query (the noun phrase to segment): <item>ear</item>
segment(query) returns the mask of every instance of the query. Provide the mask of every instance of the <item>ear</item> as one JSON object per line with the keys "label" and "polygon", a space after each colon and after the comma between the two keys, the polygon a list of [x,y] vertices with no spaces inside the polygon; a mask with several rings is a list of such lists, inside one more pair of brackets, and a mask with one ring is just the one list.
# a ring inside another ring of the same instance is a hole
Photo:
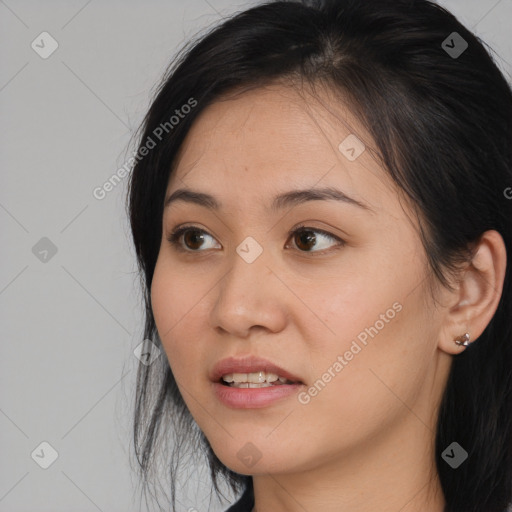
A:
{"label": "ear", "polygon": [[455,343],[454,339],[469,332],[471,342],[475,342],[482,334],[496,312],[502,293],[507,261],[506,248],[502,237],[496,230],[489,230],[482,235],[477,245],[471,262],[462,270],[460,279],[454,284],[454,291],[448,294],[449,300],[447,307],[439,344],[440,349],[450,354],[459,354],[467,347]]}

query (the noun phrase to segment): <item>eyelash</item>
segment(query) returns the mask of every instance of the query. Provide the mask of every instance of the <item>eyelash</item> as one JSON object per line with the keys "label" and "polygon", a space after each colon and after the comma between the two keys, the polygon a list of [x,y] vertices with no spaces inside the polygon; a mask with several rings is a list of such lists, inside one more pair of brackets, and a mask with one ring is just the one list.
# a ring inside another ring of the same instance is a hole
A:
{"label": "eyelash", "polygon": [[[190,225],[179,227],[170,233],[167,239],[177,251],[194,254],[206,251],[187,249],[183,247],[179,240],[184,233],[188,231],[195,231],[201,234],[205,234],[212,236],[206,231],[196,226]],[[294,234],[307,231],[321,234],[329,238],[338,242],[338,247],[343,247],[346,243],[344,240],[326,231],[316,228],[310,227],[305,224],[302,224],[289,231],[288,236],[288,241]],[[332,250],[331,248],[323,251],[298,251],[307,254],[309,253],[322,255]]]}

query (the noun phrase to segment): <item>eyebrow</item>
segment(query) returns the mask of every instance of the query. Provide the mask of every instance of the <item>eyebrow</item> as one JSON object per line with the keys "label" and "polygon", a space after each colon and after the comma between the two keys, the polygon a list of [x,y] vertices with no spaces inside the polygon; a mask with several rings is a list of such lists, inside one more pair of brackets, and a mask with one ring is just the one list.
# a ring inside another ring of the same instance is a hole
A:
{"label": "eyebrow", "polygon": [[[285,208],[294,206],[311,201],[320,200],[334,200],[356,206],[369,211],[373,211],[371,207],[347,195],[344,192],[332,187],[321,188],[294,190],[279,194],[273,200],[271,206],[271,210],[276,212]],[[165,201],[164,208],[166,208],[173,203],[179,201],[195,204],[218,211],[222,208],[222,204],[212,195],[190,189],[180,188],[169,195]]]}

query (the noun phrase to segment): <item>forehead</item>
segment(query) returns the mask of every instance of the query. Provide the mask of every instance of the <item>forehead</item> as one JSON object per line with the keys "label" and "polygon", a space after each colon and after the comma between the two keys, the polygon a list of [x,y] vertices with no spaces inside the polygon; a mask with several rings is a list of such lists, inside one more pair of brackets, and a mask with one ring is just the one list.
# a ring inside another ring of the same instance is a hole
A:
{"label": "forehead", "polygon": [[298,91],[290,87],[275,85],[248,91],[216,102],[208,106],[195,121],[182,145],[168,184],[168,194],[184,186],[211,190],[223,197],[236,193],[252,197],[260,194],[267,195],[290,189],[290,185],[304,189],[322,186],[343,187],[344,192],[361,197],[374,195],[377,207],[381,200],[382,189],[391,186],[387,175],[371,155],[374,144],[362,124],[352,113],[346,103],[326,92]]}

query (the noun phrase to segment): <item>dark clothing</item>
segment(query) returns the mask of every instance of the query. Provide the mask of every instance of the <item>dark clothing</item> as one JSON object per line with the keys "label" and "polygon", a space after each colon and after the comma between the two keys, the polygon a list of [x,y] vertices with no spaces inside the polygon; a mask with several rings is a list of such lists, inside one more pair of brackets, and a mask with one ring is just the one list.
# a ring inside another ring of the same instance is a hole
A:
{"label": "dark clothing", "polygon": [[254,493],[253,489],[252,478],[243,494],[240,499],[229,508],[226,512],[251,512],[254,506]]}
{"label": "dark clothing", "polygon": [[[243,494],[240,499],[229,508],[225,512],[252,512],[254,505],[254,492],[253,488],[252,479],[251,480]],[[505,510],[504,512],[512,511],[512,508]]]}

